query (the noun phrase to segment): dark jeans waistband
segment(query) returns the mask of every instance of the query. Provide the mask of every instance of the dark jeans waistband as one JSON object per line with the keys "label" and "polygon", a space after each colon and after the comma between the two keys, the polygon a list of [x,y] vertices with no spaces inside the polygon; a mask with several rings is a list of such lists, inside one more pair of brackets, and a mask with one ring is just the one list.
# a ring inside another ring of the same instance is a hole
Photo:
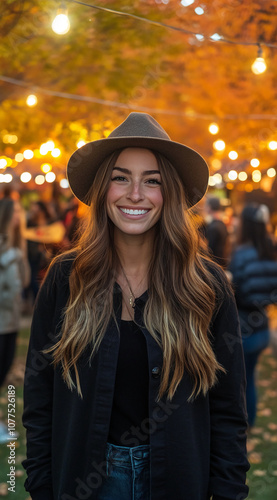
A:
{"label": "dark jeans waistband", "polygon": [[128,447],[118,446],[107,442],[106,451],[106,459],[109,463],[113,463],[115,465],[121,465],[133,467],[137,467],[148,463],[150,459],[150,445],[142,445],[134,447]]}

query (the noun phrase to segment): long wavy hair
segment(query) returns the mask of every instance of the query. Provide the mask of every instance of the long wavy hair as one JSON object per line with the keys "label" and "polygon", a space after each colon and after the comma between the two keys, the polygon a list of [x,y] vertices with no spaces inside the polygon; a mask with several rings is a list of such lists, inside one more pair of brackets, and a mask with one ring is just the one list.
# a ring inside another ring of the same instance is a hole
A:
{"label": "long wavy hair", "polygon": [[[217,361],[211,345],[209,327],[214,311],[222,299],[222,287],[219,283],[218,274],[222,271],[205,256],[201,254],[199,236],[192,222],[192,217],[187,207],[183,185],[176,171],[165,157],[153,151],[159,165],[162,183],[163,207],[161,217],[156,227],[156,236],[148,276],[148,290],[149,296],[144,311],[144,325],[163,351],[163,364],[158,399],[165,395],[171,400],[186,370],[191,377],[193,384],[189,400],[194,399],[201,391],[204,395],[216,383],[218,371],[226,371]],[[78,242],[74,250],[74,258],[69,279],[70,293],[58,342],[46,352],[53,352],[53,362],[55,366],[61,362],[63,377],[69,388],[74,389],[82,396],[77,361],[88,345],[91,346],[91,358],[99,348],[113,313],[113,290],[119,259],[113,244],[113,224],[107,216],[106,199],[112,170],[121,151],[117,151],[106,159],[98,171],[88,197],[90,204],[89,214],[80,228]],[[219,271],[211,272],[211,267],[215,267]],[[74,382],[72,368],[76,374]]]}

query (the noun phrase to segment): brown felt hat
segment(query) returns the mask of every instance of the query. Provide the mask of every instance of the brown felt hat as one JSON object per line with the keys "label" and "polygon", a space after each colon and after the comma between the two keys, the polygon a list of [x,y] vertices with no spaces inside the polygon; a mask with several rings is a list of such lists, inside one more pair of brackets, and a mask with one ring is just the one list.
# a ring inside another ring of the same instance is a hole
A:
{"label": "brown felt hat", "polygon": [[153,117],[145,113],[132,112],[107,138],[98,140],[88,143],[74,152],[69,160],[67,168],[67,176],[71,190],[76,197],[81,201],[88,204],[87,195],[90,188],[93,182],[97,171],[104,160],[116,150],[132,147],[138,147],[152,150],[163,154],[170,162],[176,170],[184,186],[189,207],[195,205],[204,195],[207,189],[209,174],[208,167],[201,155],[192,149],[180,143],[172,141],[165,131]]}

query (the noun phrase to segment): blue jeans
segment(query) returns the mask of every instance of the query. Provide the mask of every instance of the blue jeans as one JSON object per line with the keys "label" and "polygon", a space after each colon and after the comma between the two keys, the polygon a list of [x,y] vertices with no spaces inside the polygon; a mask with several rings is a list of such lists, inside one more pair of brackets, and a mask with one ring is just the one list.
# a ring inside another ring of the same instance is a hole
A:
{"label": "blue jeans", "polygon": [[248,418],[248,423],[251,428],[254,425],[256,416],[257,394],[255,383],[255,370],[258,360],[260,353],[267,347],[269,343],[270,335],[268,330],[264,330],[253,333],[249,336],[242,337],[246,372],[247,387],[246,388],[246,398]]}
{"label": "blue jeans", "polygon": [[117,446],[107,442],[106,452],[107,470],[106,468],[107,477],[104,479],[98,495],[98,500],[150,500],[150,450],[149,445],[136,446],[132,448]]}

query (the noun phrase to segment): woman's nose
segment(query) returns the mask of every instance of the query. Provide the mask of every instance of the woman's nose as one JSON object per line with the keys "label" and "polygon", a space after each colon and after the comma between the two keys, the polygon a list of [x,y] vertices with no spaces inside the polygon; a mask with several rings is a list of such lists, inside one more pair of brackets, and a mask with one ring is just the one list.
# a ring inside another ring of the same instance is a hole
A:
{"label": "woman's nose", "polygon": [[137,201],[136,202],[141,200],[144,198],[143,189],[140,183],[138,182],[133,182],[135,183],[131,183],[130,188],[126,197],[133,201]]}

